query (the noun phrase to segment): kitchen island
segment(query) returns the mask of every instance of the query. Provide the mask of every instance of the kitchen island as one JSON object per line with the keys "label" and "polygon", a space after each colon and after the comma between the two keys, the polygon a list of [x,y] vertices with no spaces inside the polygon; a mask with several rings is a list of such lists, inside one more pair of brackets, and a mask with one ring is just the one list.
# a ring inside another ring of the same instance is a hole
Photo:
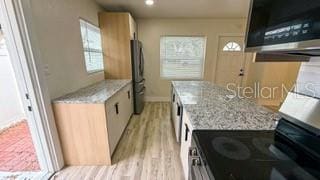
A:
{"label": "kitchen island", "polygon": [[173,81],[172,84],[175,91],[183,107],[183,111],[185,111],[194,129],[221,129],[223,130],[228,129],[233,130],[237,129],[264,130],[271,130],[275,129],[275,122],[279,117],[277,114],[264,107],[258,105],[254,102],[250,100],[241,98],[234,96],[231,92],[224,88],[205,81]]}
{"label": "kitchen island", "polygon": [[266,108],[261,106],[250,100],[237,97],[225,88],[215,85],[205,81],[172,81],[172,119],[178,139],[181,143],[180,155],[185,176],[188,177],[188,156],[191,143],[192,131],[197,130],[275,130],[277,122],[280,118],[279,115]]}

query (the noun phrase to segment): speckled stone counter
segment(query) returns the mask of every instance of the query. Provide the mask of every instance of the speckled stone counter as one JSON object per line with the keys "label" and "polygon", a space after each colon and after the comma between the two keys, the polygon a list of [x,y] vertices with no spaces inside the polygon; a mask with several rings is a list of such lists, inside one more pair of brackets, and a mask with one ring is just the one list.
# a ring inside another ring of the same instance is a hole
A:
{"label": "speckled stone counter", "polygon": [[264,107],[258,105],[253,101],[236,97],[228,90],[219,86],[203,81],[173,81],[172,85],[182,104],[184,110],[187,114],[194,129],[205,129],[228,130],[273,130],[276,126],[276,122],[280,117],[279,115]]}
{"label": "speckled stone counter", "polygon": [[99,104],[104,103],[111,97],[118,92],[124,87],[129,84],[132,80],[105,80],[100,82],[99,82],[90,86],[80,89],[72,93],[65,95],[54,100],[53,99],[53,103],[88,103]]}

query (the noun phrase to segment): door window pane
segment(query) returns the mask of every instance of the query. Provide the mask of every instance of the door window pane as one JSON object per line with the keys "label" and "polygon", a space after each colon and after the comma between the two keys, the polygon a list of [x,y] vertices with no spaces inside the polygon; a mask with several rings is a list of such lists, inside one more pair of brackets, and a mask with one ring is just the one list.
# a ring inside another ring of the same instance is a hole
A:
{"label": "door window pane", "polygon": [[241,47],[238,43],[234,42],[229,42],[224,46],[223,51],[241,51]]}

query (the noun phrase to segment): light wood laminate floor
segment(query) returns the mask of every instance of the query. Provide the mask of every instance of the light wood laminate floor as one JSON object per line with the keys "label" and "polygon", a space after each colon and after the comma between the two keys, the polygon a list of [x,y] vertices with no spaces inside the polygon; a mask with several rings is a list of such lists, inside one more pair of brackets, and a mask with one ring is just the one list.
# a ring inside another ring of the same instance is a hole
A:
{"label": "light wood laminate floor", "polygon": [[177,180],[184,179],[179,154],[180,148],[174,137],[174,132],[172,124],[170,120],[170,103],[146,103],[145,109],[141,115],[133,115],[124,133],[112,158],[113,164],[112,166],[70,166],[55,174],[52,178],[54,180],[72,180],[93,179],[132,180],[151,180],[155,179],[162,180]]}

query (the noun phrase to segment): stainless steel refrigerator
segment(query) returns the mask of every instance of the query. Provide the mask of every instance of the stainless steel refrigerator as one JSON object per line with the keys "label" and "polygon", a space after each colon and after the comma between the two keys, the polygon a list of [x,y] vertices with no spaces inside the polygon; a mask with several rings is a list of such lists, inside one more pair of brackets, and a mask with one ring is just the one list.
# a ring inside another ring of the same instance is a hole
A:
{"label": "stainless steel refrigerator", "polygon": [[143,76],[144,72],[144,60],[142,43],[138,40],[131,40],[131,44],[132,64],[132,76],[133,86],[134,106],[134,113],[136,114],[140,114],[143,110],[144,106],[144,102],[145,86],[144,87],[145,80]]}

